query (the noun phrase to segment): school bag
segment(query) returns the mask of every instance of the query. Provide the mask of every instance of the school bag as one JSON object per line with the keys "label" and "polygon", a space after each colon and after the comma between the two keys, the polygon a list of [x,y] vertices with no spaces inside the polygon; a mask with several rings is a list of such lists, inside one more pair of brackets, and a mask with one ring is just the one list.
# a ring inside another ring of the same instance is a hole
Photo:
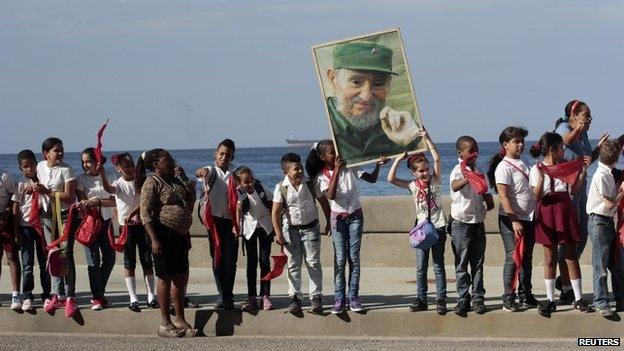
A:
{"label": "school bag", "polygon": [[427,218],[418,224],[409,232],[410,243],[411,248],[427,250],[432,247],[439,240],[438,232],[434,225],[431,221],[431,218],[429,202],[431,194],[431,190],[428,184],[428,190],[427,195],[425,201],[427,205]]}
{"label": "school bag", "polygon": [[98,238],[100,232],[104,223],[99,207],[97,208],[94,207],[77,209],[77,206],[72,206],[68,217],[70,221],[73,220],[74,212],[79,211],[82,217],[82,221],[76,230],[75,237],[78,242],[85,246],[90,246],[94,244]]}
{"label": "school bag", "polygon": [[68,238],[69,234],[70,226],[63,226],[61,211],[60,193],[56,192],[55,195],[55,202],[52,206],[52,215],[53,223],[51,229],[52,233],[51,237],[54,238],[58,234],[63,233],[60,237],[49,244],[46,248],[48,252],[47,258],[46,269],[52,277],[61,277],[66,276],[69,272],[69,263],[65,249],[59,245]]}
{"label": "school bag", "polygon": [[[244,225],[244,215],[248,213],[250,208],[250,203],[249,196],[245,190],[238,188],[238,194],[241,204],[241,210],[242,214],[239,226],[242,236]],[[270,211],[272,207],[272,201],[268,199],[266,192],[263,186],[261,181],[255,179],[254,184],[254,190],[260,199],[263,205]],[[244,256],[244,244],[242,247]]]}

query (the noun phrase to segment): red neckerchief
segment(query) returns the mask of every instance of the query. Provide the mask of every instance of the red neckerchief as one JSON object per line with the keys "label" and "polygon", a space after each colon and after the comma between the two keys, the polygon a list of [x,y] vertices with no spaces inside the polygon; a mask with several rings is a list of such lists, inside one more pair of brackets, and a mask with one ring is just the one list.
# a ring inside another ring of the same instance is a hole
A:
{"label": "red neckerchief", "polygon": [[469,182],[477,194],[482,195],[488,192],[487,182],[484,174],[475,170],[468,169],[467,164],[469,162],[474,162],[478,156],[478,153],[473,153],[464,160],[461,161],[460,166],[461,171],[464,176]]}
{"label": "red neckerchief", "polygon": [[239,225],[236,220],[236,214],[238,198],[237,186],[238,186],[237,182],[233,174],[232,174],[228,180],[227,185],[228,207],[229,212],[232,220],[233,225],[233,229],[236,233],[240,233]]}
{"label": "red neckerchief", "polygon": [[584,166],[585,162],[583,158],[579,158],[575,160],[548,166],[541,163],[537,163],[537,168],[545,174],[553,178],[559,179],[571,185],[574,184],[577,178],[578,174]]}
{"label": "red neckerchief", "polygon": [[433,196],[429,196],[429,187],[430,183],[429,180],[419,180],[414,180],[417,190],[417,202],[424,202],[428,206],[430,210],[437,209],[437,205]]}
{"label": "red neckerchief", "polygon": [[529,179],[529,175],[521,168],[510,161],[506,159],[504,159],[502,160],[509,164],[517,170],[521,172],[525,177],[528,181]]}
{"label": "red neckerchief", "polygon": [[37,232],[40,236],[42,238],[45,240],[43,229],[43,227],[40,216],[41,214],[41,209],[39,205],[39,192],[34,190],[31,194],[31,204],[29,214],[28,222]]}
{"label": "red neckerchief", "polygon": [[99,164],[102,164],[102,145],[101,141],[104,131],[106,128],[109,121],[108,118],[105,123],[101,126],[97,134],[97,142],[94,153],[96,159]]}

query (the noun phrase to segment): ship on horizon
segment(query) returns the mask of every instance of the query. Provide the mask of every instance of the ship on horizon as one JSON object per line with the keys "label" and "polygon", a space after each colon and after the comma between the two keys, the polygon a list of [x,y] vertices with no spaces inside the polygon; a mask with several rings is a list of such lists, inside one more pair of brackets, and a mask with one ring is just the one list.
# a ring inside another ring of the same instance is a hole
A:
{"label": "ship on horizon", "polygon": [[314,139],[296,139],[292,136],[288,138],[287,137],[286,141],[289,146],[296,147],[310,147],[314,145],[314,143],[318,142],[320,140]]}

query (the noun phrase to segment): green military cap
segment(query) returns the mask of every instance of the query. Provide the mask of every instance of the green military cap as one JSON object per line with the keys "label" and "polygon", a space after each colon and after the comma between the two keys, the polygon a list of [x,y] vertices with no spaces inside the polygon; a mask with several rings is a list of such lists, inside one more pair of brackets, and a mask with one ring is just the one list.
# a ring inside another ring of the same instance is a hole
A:
{"label": "green military cap", "polygon": [[392,71],[392,61],[393,51],[388,47],[380,44],[365,42],[354,42],[335,45],[333,52],[333,68],[338,69],[342,68],[360,70],[377,71],[397,75],[399,74]]}

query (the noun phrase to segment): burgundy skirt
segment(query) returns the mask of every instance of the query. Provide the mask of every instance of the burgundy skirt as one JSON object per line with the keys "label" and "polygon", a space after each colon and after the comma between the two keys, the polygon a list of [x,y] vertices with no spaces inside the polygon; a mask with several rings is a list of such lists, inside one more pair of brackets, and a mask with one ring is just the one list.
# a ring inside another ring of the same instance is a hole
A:
{"label": "burgundy skirt", "polygon": [[547,194],[537,203],[535,223],[535,230],[536,242],[545,246],[560,245],[570,243],[580,242],[578,218],[572,203],[570,196],[567,192],[552,192]]}

